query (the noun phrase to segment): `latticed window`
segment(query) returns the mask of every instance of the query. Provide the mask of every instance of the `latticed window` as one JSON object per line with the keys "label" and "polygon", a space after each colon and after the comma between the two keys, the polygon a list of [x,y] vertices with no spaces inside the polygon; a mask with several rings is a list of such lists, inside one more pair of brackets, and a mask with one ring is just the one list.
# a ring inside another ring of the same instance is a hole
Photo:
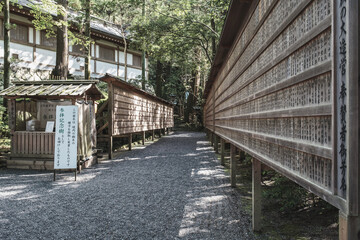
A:
{"label": "latticed window", "polygon": [[115,61],[115,50],[109,47],[99,46],[99,58],[102,59],[111,61]]}
{"label": "latticed window", "polygon": [[43,47],[44,46],[52,48],[56,48],[56,37],[50,36],[52,37],[47,37],[46,35],[46,31],[41,31],[41,38],[40,43]]}
{"label": "latticed window", "polygon": [[28,27],[23,25],[16,24],[16,27],[10,30],[10,36],[11,40],[16,41],[23,42],[27,43],[28,41]]}
{"label": "latticed window", "polygon": [[79,44],[75,44],[77,45],[73,45],[72,48],[72,53],[83,54],[84,54],[86,49],[85,48],[85,47]]}
{"label": "latticed window", "polygon": [[133,55],[133,65],[136,66],[141,67],[141,56],[135,55]]}

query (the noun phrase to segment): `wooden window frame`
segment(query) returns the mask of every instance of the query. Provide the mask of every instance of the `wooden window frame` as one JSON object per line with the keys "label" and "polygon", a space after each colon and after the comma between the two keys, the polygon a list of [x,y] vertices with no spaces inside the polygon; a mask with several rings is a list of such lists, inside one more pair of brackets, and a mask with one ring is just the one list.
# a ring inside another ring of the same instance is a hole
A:
{"label": "wooden window frame", "polygon": [[[132,66],[139,67],[141,68],[142,66],[142,57],[138,55],[134,54],[133,55],[133,62]],[[135,58],[139,58],[137,59],[140,61],[136,62],[140,64],[138,65],[139,64],[135,64]]]}
{"label": "wooden window frame", "polygon": [[[116,56],[115,51],[117,49],[109,46],[102,45],[98,45],[99,47],[99,54],[98,59],[101,60],[108,61],[106,62],[116,63],[115,54]],[[101,54],[102,50],[101,52],[102,47],[103,49],[112,50],[113,52],[113,58],[111,59],[105,58],[101,56]]]}
{"label": "wooden window frame", "polygon": [[44,44],[44,38],[46,38],[46,33],[43,29],[41,32],[40,30],[40,42],[39,46],[49,49],[56,49],[57,40],[55,36],[54,39],[55,37],[55,42],[54,46],[51,46]]}
{"label": "wooden window frame", "polygon": [[14,34],[12,33],[10,33],[10,41],[13,42],[21,43],[25,44],[29,44],[29,26],[24,24],[18,23],[13,23],[16,24],[16,28],[15,29],[11,29],[10,31],[19,30],[19,26],[24,28],[25,29],[26,29],[25,37],[25,41],[20,39],[14,39]]}

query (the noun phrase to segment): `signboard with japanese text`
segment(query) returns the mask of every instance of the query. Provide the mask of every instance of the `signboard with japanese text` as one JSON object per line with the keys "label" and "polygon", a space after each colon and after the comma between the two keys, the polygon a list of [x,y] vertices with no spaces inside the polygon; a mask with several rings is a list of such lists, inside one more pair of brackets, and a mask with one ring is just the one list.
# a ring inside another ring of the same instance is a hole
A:
{"label": "signboard with japanese text", "polygon": [[40,122],[40,127],[41,129],[45,129],[46,127],[47,121],[55,121],[56,110],[56,106],[61,105],[69,105],[73,104],[69,101],[38,101],[38,113],[37,118]]}
{"label": "signboard with japanese text", "polygon": [[75,169],[77,166],[77,153],[78,119],[78,106],[56,106],[56,119],[55,142],[54,167],[54,169]]}

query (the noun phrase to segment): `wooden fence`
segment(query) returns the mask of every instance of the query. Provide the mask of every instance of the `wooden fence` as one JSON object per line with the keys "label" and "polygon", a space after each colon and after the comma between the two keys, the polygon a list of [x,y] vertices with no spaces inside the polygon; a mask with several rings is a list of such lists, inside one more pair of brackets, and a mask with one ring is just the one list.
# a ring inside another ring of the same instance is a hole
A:
{"label": "wooden fence", "polygon": [[[159,98],[144,91],[116,77],[107,74],[107,75],[101,78],[101,80],[108,83],[108,100],[99,110],[97,114],[97,119],[102,123],[98,130],[98,134],[99,139],[106,139],[109,143],[109,149],[113,148],[112,139],[114,137],[129,137],[129,148],[131,150],[132,134],[142,134],[143,144],[145,140],[145,131],[151,131],[154,138],[154,131],[159,130],[160,136],[162,130],[168,129],[174,127],[173,110],[173,105],[163,99]],[[112,151],[109,151],[109,157],[112,158]],[[102,133],[107,131],[107,136]]]}
{"label": "wooden fence", "polygon": [[14,132],[11,140],[12,148],[11,157],[24,157],[29,158],[27,157],[42,158],[53,158],[54,150],[55,132],[46,133],[48,132],[36,132],[22,131]]}
{"label": "wooden fence", "polygon": [[[204,120],[206,128],[217,136],[250,154],[256,159],[269,166],[318,195],[336,207],[347,216],[359,216],[359,161],[358,150],[359,128],[358,93],[359,53],[358,42],[359,4],[357,0],[260,0],[251,2],[233,1],[222,35],[219,47],[205,92]],[[351,235],[360,230],[358,227]]]}

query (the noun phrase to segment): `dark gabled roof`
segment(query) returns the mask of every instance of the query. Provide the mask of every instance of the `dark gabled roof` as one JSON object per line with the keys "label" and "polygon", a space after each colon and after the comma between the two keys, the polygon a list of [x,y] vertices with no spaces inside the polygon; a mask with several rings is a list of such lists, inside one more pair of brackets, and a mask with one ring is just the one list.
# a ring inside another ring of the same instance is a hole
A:
{"label": "dark gabled roof", "polygon": [[232,48],[233,44],[236,40],[240,30],[244,27],[248,18],[249,10],[252,4],[257,1],[245,0],[232,0],[230,4],[228,12],[222,31],[216,54],[214,59],[212,65],[207,83],[204,92],[203,98],[206,99],[216,78],[228,56],[228,55]]}
{"label": "dark gabled roof", "polygon": [[144,95],[156,101],[159,101],[163,103],[172,107],[173,107],[173,104],[163,99],[153,95],[123,80],[118,77],[108,74],[106,74],[106,75],[100,78],[99,80],[109,83],[111,83],[117,86],[132,90],[133,91],[141,95]]}
{"label": "dark gabled roof", "polygon": [[6,98],[49,98],[53,99],[72,98],[82,98],[86,96],[93,100],[98,100],[104,97],[100,91],[95,84],[99,81],[93,81],[81,80],[77,81],[61,80],[51,80],[47,81],[19,81],[13,82],[15,85],[1,91],[0,92],[0,96],[4,96]]}
{"label": "dark gabled roof", "polygon": [[[94,16],[91,16],[92,20],[91,21],[91,27],[92,31],[94,31],[108,35],[117,38],[121,39],[123,38],[122,31],[119,25],[104,20]],[[18,0],[15,2],[25,8],[29,9],[30,10],[32,5],[39,5],[41,4],[41,0]],[[76,17],[80,14],[79,13],[75,11],[69,10],[70,17],[71,16]],[[56,12],[51,12],[52,16],[56,16]],[[129,33],[125,32],[126,37],[128,38]]]}

